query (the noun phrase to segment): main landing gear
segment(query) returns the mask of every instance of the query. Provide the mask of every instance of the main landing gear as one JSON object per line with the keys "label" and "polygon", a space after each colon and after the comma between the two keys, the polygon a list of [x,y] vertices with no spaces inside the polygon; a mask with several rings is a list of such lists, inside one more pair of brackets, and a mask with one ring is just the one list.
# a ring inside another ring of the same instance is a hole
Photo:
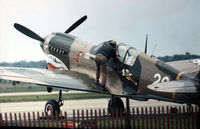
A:
{"label": "main landing gear", "polygon": [[[58,100],[57,101],[55,100],[50,100],[46,102],[48,103],[46,103],[44,111],[45,111],[46,115],[51,116],[51,115],[55,116],[57,112],[57,114],[58,116],[60,112],[60,108],[63,104],[62,97],[62,90],[59,90]],[[110,100],[109,101],[108,106],[108,110],[110,114],[116,116],[116,115],[120,116],[120,113],[124,114],[124,104],[121,98],[120,98],[116,96],[112,96]]]}
{"label": "main landing gear", "polygon": [[58,116],[60,112],[60,108],[63,104],[62,99],[62,90],[59,90],[58,100],[57,101],[55,100],[51,100],[47,101],[47,102],[45,106],[45,110],[44,108],[45,113],[49,116],[51,116],[52,113],[54,117],[56,115],[56,111]]}

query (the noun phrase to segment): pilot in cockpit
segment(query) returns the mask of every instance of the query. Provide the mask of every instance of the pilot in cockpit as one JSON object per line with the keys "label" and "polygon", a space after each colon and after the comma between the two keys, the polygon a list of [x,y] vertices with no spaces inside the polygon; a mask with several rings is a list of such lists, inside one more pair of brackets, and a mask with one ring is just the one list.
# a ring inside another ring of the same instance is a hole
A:
{"label": "pilot in cockpit", "polygon": [[107,91],[106,88],[106,75],[107,71],[106,66],[107,68],[107,63],[111,57],[114,59],[116,58],[116,52],[117,46],[117,42],[113,40],[111,40],[104,42],[104,43],[101,48],[100,47],[98,51],[97,51],[95,60],[97,68],[96,73],[96,81],[98,85],[99,83],[100,73],[100,69],[101,67],[102,75],[102,84],[101,84],[103,87],[103,91]]}

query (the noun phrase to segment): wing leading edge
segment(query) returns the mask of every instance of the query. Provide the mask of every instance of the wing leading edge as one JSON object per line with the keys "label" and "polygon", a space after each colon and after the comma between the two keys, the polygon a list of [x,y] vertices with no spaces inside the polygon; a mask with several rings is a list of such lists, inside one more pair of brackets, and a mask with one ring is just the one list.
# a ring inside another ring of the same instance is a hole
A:
{"label": "wing leading edge", "polygon": [[23,82],[36,84],[46,86],[55,87],[65,89],[80,90],[84,91],[99,92],[96,88],[94,84],[91,82],[90,78],[86,75],[75,72],[64,70],[51,70],[35,68],[29,68],[9,67],[0,67],[0,79],[10,80],[15,81],[19,81]]}

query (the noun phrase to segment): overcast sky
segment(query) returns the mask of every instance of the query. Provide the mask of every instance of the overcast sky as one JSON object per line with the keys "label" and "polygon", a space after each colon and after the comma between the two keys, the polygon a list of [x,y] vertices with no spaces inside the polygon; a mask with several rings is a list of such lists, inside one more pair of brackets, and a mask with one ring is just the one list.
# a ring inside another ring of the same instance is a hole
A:
{"label": "overcast sky", "polygon": [[200,0],[97,0],[22,0],[0,0],[0,62],[4,61],[11,62],[22,60],[33,61],[41,60],[45,59],[45,55],[42,51],[39,45],[39,42],[28,37],[15,30],[13,26],[14,23],[19,23],[27,27],[43,37],[53,32],[64,32],[70,25],[86,14],[89,18],[81,25],[72,32],[70,34],[74,35],[84,40],[94,44],[98,44],[107,40],[113,39],[119,42],[126,43],[142,51],[144,50],[145,35],[148,33],[149,37],[148,46],[148,54],[152,53],[156,56],[161,56],[177,54],[183,54],[187,52],[200,55]]}

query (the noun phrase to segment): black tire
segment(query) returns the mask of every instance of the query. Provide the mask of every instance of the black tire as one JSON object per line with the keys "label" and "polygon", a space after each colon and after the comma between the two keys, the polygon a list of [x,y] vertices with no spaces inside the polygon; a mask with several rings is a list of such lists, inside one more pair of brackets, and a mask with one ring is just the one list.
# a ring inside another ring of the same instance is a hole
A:
{"label": "black tire", "polygon": [[111,115],[116,116],[118,114],[119,117],[120,115],[120,109],[121,111],[123,116],[124,112],[124,105],[122,100],[120,99],[122,98],[116,97],[112,97],[109,101],[108,106],[108,110],[110,114]]}
{"label": "black tire", "polygon": [[170,113],[175,114],[179,113],[178,112],[178,108],[176,107],[171,107],[170,109]]}
{"label": "black tire", "polygon": [[48,101],[47,102],[45,106],[45,110],[44,108],[45,113],[49,116],[51,116],[51,114],[52,112],[54,117],[56,115],[56,111],[59,116],[60,111],[60,107],[58,102],[55,100],[50,100]]}

